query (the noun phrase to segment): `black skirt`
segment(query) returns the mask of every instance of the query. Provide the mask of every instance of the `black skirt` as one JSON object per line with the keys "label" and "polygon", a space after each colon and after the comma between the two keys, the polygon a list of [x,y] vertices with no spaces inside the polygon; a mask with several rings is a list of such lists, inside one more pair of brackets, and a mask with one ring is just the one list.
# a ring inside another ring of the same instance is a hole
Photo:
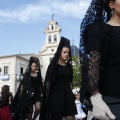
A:
{"label": "black skirt", "polygon": [[75,116],[73,115],[77,114],[77,110],[75,104],[75,100],[74,96],[70,87],[70,85],[66,86],[60,85],[55,85],[50,92],[50,95],[48,101],[48,109],[49,113],[53,116],[58,116],[62,117],[63,116]]}
{"label": "black skirt", "polygon": [[32,103],[35,104],[37,102],[41,102],[41,94],[34,94],[32,98]]}

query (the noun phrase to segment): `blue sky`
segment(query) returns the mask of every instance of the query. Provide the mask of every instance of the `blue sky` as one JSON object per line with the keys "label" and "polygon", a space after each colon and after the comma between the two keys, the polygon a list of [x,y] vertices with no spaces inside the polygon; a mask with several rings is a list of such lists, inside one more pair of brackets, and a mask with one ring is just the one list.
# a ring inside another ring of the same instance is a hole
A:
{"label": "blue sky", "polygon": [[80,23],[90,3],[90,0],[39,0],[0,0],[0,51],[0,56],[16,54],[22,53],[23,54],[33,53],[37,54],[39,50],[41,52],[41,48],[45,41],[45,36],[44,31],[47,26],[48,26],[48,23],[51,19],[52,12],[56,14],[55,15],[54,20],[56,20],[62,30],[60,35],[66,37],[71,40],[75,40],[74,43],[77,46],[79,46],[80,32]]}

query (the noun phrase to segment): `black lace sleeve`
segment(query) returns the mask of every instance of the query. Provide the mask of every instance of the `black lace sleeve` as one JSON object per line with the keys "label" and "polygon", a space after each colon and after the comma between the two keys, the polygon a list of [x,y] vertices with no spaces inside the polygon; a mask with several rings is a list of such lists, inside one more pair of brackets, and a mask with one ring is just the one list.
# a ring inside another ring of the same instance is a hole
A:
{"label": "black lace sleeve", "polygon": [[80,89],[81,95],[81,99],[88,99],[90,96],[92,91],[93,92],[97,90],[98,90],[99,78],[100,80],[99,76],[100,72],[101,56],[101,44],[103,37],[102,39],[103,32],[101,23],[92,23],[94,24],[90,24],[86,29],[83,34],[80,44],[80,49],[81,55],[80,53],[81,63],[82,78],[81,91]]}
{"label": "black lace sleeve", "polygon": [[51,72],[53,72],[52,68],[53,69],[51,64],[50,64],[47,69],[45,80],[45,90],[46,96],[46,100],[47,102],[47,98],[50,90],[51,84],[51,80],[52,76]]}
{"label": "black lace sleeve", "polygon": [[103,36],[102,37],[103,31],[104,31],[102,26],[104,25],[100,23],[93,23],[89,25],[86,29],[83,34],[83,39],[84,39],[83,43],[84,41],[83,45],[84,43],[83,47],[84,45],[84,50],[85,54],[90,54],[91,51],[94,51],[101,52],[101,40]]}
{"label": "black lace sleeve", "polygon": [[98,90],[98,84],[100,77],[99,78],[100,74],[100,66],[101,54],[99,52],[95,51],[91,51],[90,54],[89,62],[88,67],[88,77],[90,89],[91,92]]}
{"label": "black lace sleeve", "polygon": [[102,30],[101,32],[102,28],[102,24],[98,23],[93,23],[95,24],[90,24],[86,30],[85,36],[86,35],[85,37],[84,35],[85,39],[85,52],[87,53],[88,57],[88,78],[90,90],[90,92],[94,92],[94,91],[98,90],[98,84],[100,77],[99,78],[100,74],[100,68],[101,52],[101,48],[102,34]]}
{"label": "black lace sleeve", "polygon": [[[38,72],[38,78],[39,78],[39,85],[38,85],[38,90],[40,90],[41,93],[43,94],[43,82],[42,81],[41,73],[40,72]],[[39,92],[39,91],[38,92]]]}

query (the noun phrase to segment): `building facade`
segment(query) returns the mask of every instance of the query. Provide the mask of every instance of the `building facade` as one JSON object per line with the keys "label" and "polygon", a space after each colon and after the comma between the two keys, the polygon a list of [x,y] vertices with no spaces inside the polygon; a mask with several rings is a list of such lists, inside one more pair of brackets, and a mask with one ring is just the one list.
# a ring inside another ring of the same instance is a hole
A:
{"label": "building facade", "polygon": [[45,76],[47,68],[49,64],[55,53],[57,48],[60,41],[60,34],[61,30],[58,24],[55,20],[51,20],[48,24],[48,26],[45,30],[44,32],[46,37],[45,43],[42,48],[41,52],[38,53],[38,57],[40,58],[41,66],[41,73],[44,80],[45,78]]}
{"label": "building facade", "polygon": [[21,80],[20,78],[23,73],[25,72],[28,62],[28,61],[31,56],[35,56],[39,58],[40,60],[41,69],[41,73],[43,80],[44,81],[46,73],[47,68],[56,51],[57,48],[60,41],[60,34],[61,30],[58,23],[54,20],[52,20],[48,23],[48,27],[44,30],[45,36],[45,42],[42,48],[41,52],[35,55],[36,54],[19,54],[7,56],[0,56],[0,92],[3,85],[9,85],[10,87],[10,92],[12,92],[14,96],[16,92],[16,91]]}
{"label": "building facade", "polygon": [[21,81],[20,76],[21,75],[25,72],[26,67],[28,63],[28,61],[31,55],[32,56],[35,54],[16,54],[18,55],[2,56],[0,58],[0,90],[1,92],[1,87],[4,85],[9,85],[10,87],[10,92],[14,93],[12,94],[15,95],[17,89],[20,82]]}

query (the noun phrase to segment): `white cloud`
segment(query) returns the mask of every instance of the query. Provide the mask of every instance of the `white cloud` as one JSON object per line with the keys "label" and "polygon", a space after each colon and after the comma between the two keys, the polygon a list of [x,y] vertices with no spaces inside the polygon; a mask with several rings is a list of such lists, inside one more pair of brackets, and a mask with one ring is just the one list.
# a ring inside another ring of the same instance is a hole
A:
{"label": "white cloud", "polygon": [[33,22],[38,20],[43,19],[49,16],[52,12],[52,11],[58,16],[63,16],[69,18],[79,18],[77,19],[83,18],[83,16],[89,5],[89,0],[73,0],[68,2],[64,1],[58,1],[54,0],[50,1],[51,0],[46,0],[46,3],[44,0],[40,2],[35,4],[29,4],[25,6],[22,6],[16,9],[0,9],[0,22]]}

